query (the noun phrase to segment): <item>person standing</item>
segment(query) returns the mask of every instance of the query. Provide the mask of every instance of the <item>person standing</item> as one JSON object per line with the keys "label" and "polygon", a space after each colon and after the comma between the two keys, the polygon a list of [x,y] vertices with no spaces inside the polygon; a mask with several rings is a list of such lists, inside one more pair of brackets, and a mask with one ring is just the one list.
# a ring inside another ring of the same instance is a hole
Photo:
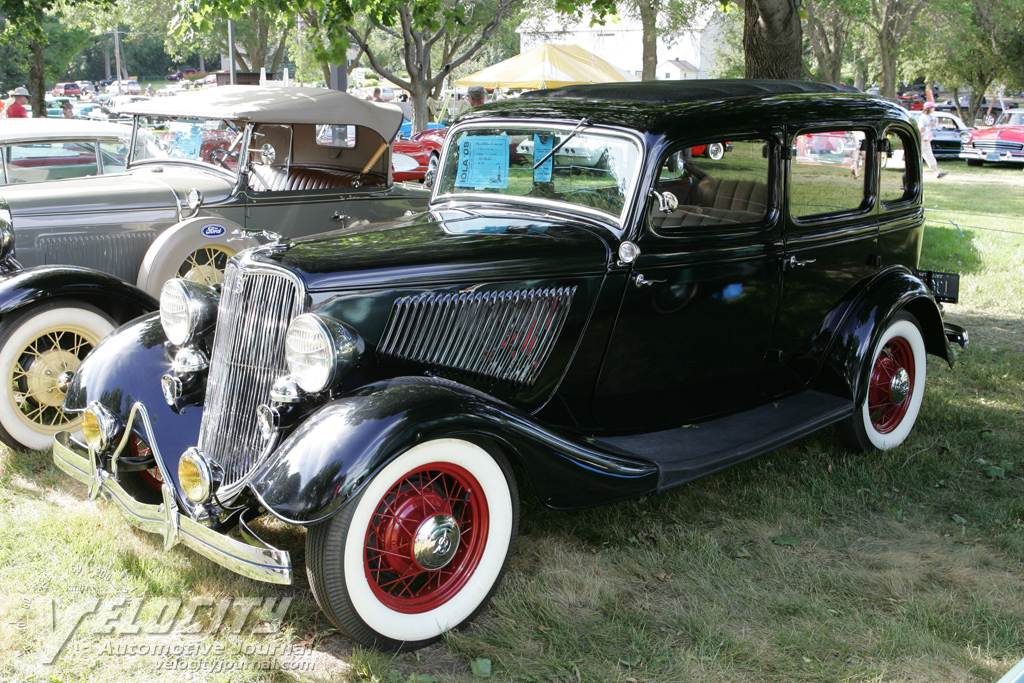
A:
{"label": "person standing", "polygon": [[20,86],[11,93],[15,101],[8,107],[7,114],[7,118],[28,118],[28,114],[25,106],[29,101],[29,92],[24,86]]}
{"label": "person standing", "polygon": [[934,130],[936,126],[936,122],[933,114],[936,104],[930,101],[923,105],[922,113],[918,119],[918,127],[921,135],[922,149],[922,155],[924,160],[931,170],[936,174],[936,178],[941,178],[948,174],[946,171],[940,171],[932,149],[931,143],[934,136]]}

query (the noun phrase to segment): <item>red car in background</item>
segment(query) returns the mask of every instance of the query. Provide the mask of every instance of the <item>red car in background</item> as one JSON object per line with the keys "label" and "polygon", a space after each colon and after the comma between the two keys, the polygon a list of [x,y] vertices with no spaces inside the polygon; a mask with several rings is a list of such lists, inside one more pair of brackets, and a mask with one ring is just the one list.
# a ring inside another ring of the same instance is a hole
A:
{"label": "red car in background", "polygon": [[431,129],[414,134],[407,140],[396,141],[393,145],[392,165],[394,181],[408,181],[419,180],[429,184],[427,176],[432,177],[436,171],[446,133],[446,129]]}
{"label": "red car in background", "polygon": [[973,131],[969,141],[964,144],[959,156],[967,161],[968,165],[979,166],[986,162],[1001,163],[1024,163],[1024,107],[1005,110],[991,128]]}
{"label": "red car in background", "polygon": [[898,97],[899,103],[905,108],[911,111],[923,110],[925,99],[921,95],[911,94],[904,94],[899,96]]}
{"label": "red car in background", "polygon": [[82,87],[76,82],[68,82],[66,83],[57,83],[52,92],[54,95],[59,96],[76,97],[82,95]]}

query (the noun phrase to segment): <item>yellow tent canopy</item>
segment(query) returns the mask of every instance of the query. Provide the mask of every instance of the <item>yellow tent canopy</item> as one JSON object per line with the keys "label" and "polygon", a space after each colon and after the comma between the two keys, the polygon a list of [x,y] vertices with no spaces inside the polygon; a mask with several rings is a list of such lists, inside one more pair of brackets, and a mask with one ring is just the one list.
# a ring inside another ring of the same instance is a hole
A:
{"label": "yellow tent canopy", "polygon": [[530,89],[556,88],[564,85],[628,81],[636,79],[599,57],[575,45],[543,44],[531,50],[486,68],[456,81],[456,85],[464,87],[479,85],[489,88]]}

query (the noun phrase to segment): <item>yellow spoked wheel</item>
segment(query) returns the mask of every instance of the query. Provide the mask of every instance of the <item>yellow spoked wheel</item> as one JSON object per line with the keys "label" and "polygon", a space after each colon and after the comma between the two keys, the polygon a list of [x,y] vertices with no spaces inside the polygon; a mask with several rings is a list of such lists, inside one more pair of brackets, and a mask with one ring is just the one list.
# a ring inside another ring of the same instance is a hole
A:
{"label": "yellow spoked wheel", "polygon": [[5,321],[0,336],[0,366],[6,378],[7,397],[0,401],[0,440],[14,447],[44,449],[52,445],[52,436],[60,430],[77,431],[80,421],[77,414],[67,412],[62,408],[66,390],[84,358],[114,327],[112,321],[99,310],[77,302],[59,301],[30,309]]}
{"label": "yellow spoked wheel", "polygon": [[227,260],[237,252],[229,248],[217,244],[197,249],[189,254],[179,267],[177,273],[177,277],[189,280],[210,286],[222,283]]}

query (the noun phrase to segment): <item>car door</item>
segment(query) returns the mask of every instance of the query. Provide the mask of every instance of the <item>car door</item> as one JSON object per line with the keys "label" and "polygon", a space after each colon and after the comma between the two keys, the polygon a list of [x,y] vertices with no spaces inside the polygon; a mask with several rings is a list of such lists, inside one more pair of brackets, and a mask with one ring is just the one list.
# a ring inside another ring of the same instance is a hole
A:
{"label": "car door", "polygon": [[648,429],[681,425],[690,420],[755,404],[765,361],[765,351],[771,339],[780,281],[778,265],[781,245],[776,174],[779,146],[764,138],[731,139],[731,150],[718,160],[690,157],[689,148],[675,150],[663,162],[655,188],[663,200],[667,191],[674,195],[680,205],[670,212],[660,210],[658,196],[650,200],[645,227],[637,242],[641,252],[633,264],[596,387],[594,412],[598,422],[619,429]]}
{"label": "car door", "polygon": [[880,266],[875,191],[878,176],[877,155],[873,152],[876,136],[870,126],[843,126],[791,129],[787,181],[785,189],[783,282],[778,321],[771,347],[763,391],[771,396],[793,391],[807,384],[818,368],[812,351],[818,330],[823,327],[826,318],[848,291]]}

